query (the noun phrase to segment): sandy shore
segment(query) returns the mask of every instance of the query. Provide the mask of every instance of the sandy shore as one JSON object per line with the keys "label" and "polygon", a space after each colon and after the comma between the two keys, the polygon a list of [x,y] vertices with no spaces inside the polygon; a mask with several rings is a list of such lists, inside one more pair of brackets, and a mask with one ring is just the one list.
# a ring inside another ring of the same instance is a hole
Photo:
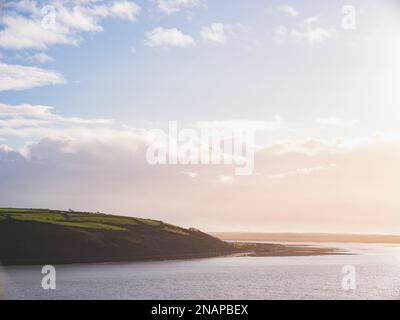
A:
{"label": "sandy shore", "polygon": [[289,245],[266,243],[233,242],[232,244],[237,248],[238,252],[233,255],[238,256],[251,256],[255,257],[276,256],[302,256],[325,255],[337,255],[350,254],[342,250],[336,248],[322,247],[318,247],[306,245]]}

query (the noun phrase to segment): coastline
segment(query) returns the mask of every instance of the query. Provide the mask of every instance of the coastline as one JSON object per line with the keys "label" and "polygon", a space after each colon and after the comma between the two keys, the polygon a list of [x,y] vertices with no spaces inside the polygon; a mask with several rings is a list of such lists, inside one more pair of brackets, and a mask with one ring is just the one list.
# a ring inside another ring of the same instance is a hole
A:
{"label": "coastline", "polygon": [[46,209],[0,208],[0,262],[4,265],[43,265],[85,263],[129,262],[194,259],[234,255],[258,257],[289,256],[331,255],[344,254],[341,250],[324,246],[296,245],[280,243],[260,243],[241,241],[237,241],[240,237],[235,238],[233,242],[222,237],[218,238],[194,228],[187,229],[161,221],[134,217],[129,217],[100,213],[65,211]]}
{"label": "coastline", "polygon": [[238,252],[239,256],[262,257],[271,257],[294,256],[305,256],[328,255],[345,255],[349,254],[349,253],[340,249],[332,247],[317,247],[310,245],[303,244],[299,245],[293,245],[274,243],[269,243],[247,242],[235,241],[237,242],[232,242],[234,246],[240,246],[243,250],[247,250],[247,252]]}
{"label": "coastline", "polygon": [[24,266],[50,264],[61,265],[76,264],[130,262],[164,261],[183,260],[189,260],[222,257],[272,257],[295,256],[342,255],[350,254],[337,248],[325,247],[316,247],[308,245],[291,245],[271,243],[243,242],[236,241],[228,243],[232,245],[232,249],[227,251],[198,253],[179,255],[158,255],[146,256],[124,257],[111,257],[113,258],[94,257],[66,259],[55,258],[39,259],[11,259],[2,260],[0,257],[0,265],[9,266]]}

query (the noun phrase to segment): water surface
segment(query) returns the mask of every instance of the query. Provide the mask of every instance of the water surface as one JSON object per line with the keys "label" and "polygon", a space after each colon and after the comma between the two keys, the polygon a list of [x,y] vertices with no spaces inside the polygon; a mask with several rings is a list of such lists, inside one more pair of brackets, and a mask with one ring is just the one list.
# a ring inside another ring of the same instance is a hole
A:
{"label": "water surface", "polygon": [[[61,265],[56,266],[57,274],[57,290],[43,290],[41,286],[41,266],[15,266],[3,268],[0,272],[0,298],[27,299],[400,299],[400,245],[358,244],[324,244],[324,245],[348,250],[352,255],[313,256],[309,257],[225,257],[191,260],[147,262]],[[356,290],[342,290],[342,267],[350,264],[356,268]]]}

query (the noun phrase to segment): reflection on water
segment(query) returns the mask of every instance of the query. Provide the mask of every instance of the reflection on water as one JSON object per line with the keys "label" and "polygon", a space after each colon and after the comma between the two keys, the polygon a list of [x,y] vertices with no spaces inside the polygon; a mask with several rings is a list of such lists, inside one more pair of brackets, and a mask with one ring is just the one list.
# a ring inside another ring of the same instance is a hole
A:
{"label": "reflection on water", "polygon": [[[89,264],[63,265],[57,266],[57,289],[45,291],[41,287],[41,266],[6,267],[10,280],[9,294],[15,299],[400,299],[400,245],[334,244],[329,243],[323,246],[342,248],[354,255],[298,257],[225,257],[193,260],[129,263]],[[357,289],[348,291],[342,290],[342,269],[344,265],[353,265],[356,269]]]}

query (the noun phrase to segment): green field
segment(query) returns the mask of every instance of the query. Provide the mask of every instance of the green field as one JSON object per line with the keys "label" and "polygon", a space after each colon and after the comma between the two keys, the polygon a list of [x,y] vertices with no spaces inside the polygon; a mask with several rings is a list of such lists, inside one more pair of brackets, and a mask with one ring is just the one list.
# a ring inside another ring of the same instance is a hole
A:
{"label": "green field", "polygon": [[[26,209],[4,208],[0,208],[0,222],[10,219],[21,221],[29,221],[63,226],[68,227],[105,230],[126,231],[128,226],[137,225],[160,226],[162,222],[154,220],[103,214],[103,213],[78,212],[70,211],[63,211],[44,209]],[[165,225],[164,230],[170,232],[177,233],[182,235],[186,234],[184,230],[178,227],[170,225]]]}

